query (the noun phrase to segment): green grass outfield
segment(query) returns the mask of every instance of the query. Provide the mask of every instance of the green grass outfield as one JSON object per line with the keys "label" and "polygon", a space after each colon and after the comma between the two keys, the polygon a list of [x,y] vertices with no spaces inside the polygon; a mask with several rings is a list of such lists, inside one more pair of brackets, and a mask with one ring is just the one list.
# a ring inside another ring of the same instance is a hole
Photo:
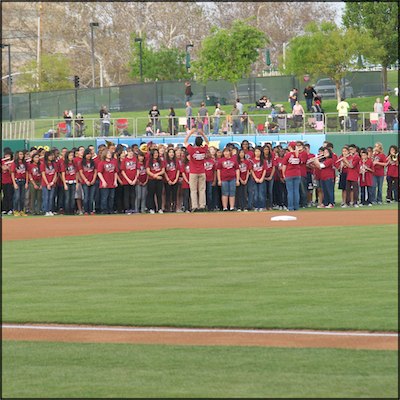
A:
{"label": "green grass outfield", "polygon": [[7,398],[15,397],[70,398],[82,397],[99,398],[165,397],[179,398],[186,397],[203,398],[207,397],[310,398],[390,398],[396,398],[398,394],[398,383],[397,370],[398,354],[394,351],[377,351],[330,349],[297,349],[246,347],[203,347],[146,345],[54,343],[30,342],[7,342],[3,343],[3,396]]}
{"label": "green grass outfield", "polygon": [[226,327],[343,329],[397,330],[397,314],[397,225],[392,225],[378,226],[320,227],[280,229],[236,228],[230,225],[225,229],[170,230],[138,232],[3,242],[3,322],[42,322],[135,325],[156,325]]}

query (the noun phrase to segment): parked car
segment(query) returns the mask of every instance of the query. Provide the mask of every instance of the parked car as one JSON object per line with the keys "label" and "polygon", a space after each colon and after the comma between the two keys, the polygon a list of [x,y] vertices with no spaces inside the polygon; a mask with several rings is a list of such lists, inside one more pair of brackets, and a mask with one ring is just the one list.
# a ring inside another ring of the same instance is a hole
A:
{"label": "parked car", "polygon": [[[315,91],[322,96],[323,99],[332,98],[336,98],[336,87],[335,82],[328,78],[322,78],[324,79],[319,79],[314,87]],[[342,82],[340,92],[340,96],[348,98],[354,97],[354,91],[350,83],[347,79],[342,79]]]}
{"label": "parked car", "polygon": [[366,84],[362,86],[360,91],[358,93],[358,97],[377,96],[382,96],[387,92],[390,94],[392,91],[392,89],[388,87],[387,89],[389,89],[385,92],[384,87],[382,83],[373,83],[371,84]]}
{"label": "parked car", "polygon": [[238,97],[243,104],[252,103],[259,100],[264,95],[268,97],[267,93],[267,89],[263,87],[261,83],[255,83],[255,85],[243,84],[239,84],[237,87],[237,97],[236,98],[234,90],[230,90],[230,99],[229,97],[230,102],[234,102],[236,99]]}

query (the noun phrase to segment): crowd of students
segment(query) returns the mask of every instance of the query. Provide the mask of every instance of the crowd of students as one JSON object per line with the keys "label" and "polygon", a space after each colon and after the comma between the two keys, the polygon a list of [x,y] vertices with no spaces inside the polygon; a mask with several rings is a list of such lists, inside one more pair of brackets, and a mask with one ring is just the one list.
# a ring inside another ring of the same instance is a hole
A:
{"label": "crowd of students", "polygon": [[[5,148],[2,160],[2,213],[16,216],[39,215],[51,216],[55,214],[84,215],[123,213],[127,214],[144,213],[220,211],[261,211],[274,209],[294,211],[304,207],[333,208],[337,203],[334,197],[334,184],[338,181],[338,188],[342,190],[341,207],[370,206],[383,203],[382,187],[385,174],[387,181],[386,202],[398,202],[398,147],[392,144],[386,155],[381,143],[376,143],[374,147],[360,148],[353,143],[343,147],[339,156],[335,154],[331,143],[325,141],[315,156],[310,151],[310,146],[299,141],[273,147],[268,143],[263,146],[252,147],[247,140],[243,140],[240,148],[230,143],[222,150],[208,145],[208,141],[202,130],[192,129],[187,135],[182,147],[159,145],[151,142],[126,148],[122,145],[115,146],[112,142],[98,146],[97,153],[94,146],[47,151],[43,148],[17,151],[14,155],[9,148]],[[197,131],[194,145],[189,144],[189,138]]]}

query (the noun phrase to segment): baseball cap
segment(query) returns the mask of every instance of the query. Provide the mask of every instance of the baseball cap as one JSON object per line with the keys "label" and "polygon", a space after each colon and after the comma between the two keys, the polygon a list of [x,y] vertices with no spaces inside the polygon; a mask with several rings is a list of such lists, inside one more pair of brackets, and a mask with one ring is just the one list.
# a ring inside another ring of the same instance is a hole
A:
{"label": "baseball cap", "polygon": [[296,142],[294,141],[292,141],[288,143],[288,147],[289,146],[293,148],[296,147]]}

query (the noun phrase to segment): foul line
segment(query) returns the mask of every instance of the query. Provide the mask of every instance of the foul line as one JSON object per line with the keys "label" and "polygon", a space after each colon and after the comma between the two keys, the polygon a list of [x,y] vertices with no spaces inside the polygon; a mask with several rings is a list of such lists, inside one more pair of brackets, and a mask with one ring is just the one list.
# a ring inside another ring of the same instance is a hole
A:
{"label": "foul line", "polygon": [[381,337],[398,337],[398,333],[385,333],[363,332],[348,332],[326,331],[313,331],[291,330],[259,330],[237,329],[225,329],[177,328],[147,327],[128,327],[124,328],[112,327],[94,327],[72,326],[51,326],[29,325],[20,325],[4,324],[1,328],[14,329],[49,330],[76,331],[103,331],[126,332],[154,332],[177,333],[234,333],[257,334],[276,334],[315,335],[338,336],[350,336]]}

